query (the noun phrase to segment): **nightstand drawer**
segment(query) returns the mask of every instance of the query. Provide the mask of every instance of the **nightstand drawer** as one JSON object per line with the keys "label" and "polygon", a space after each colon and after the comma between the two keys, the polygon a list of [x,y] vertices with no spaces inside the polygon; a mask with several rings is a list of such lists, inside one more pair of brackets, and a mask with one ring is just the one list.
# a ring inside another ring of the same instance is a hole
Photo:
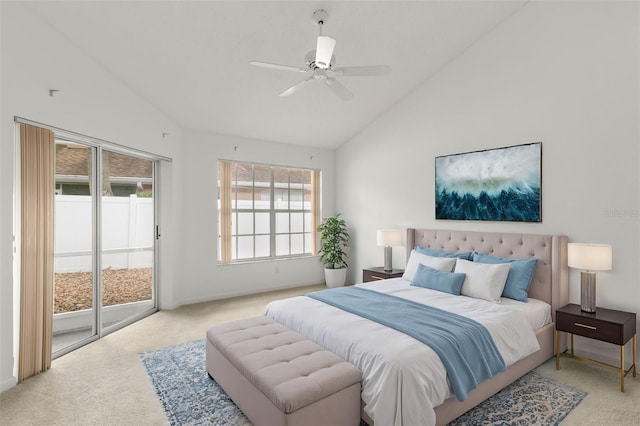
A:
{"label": "nightstand drawer", "polygon": [[557,319],[556,329],[562,331],[577,335],[599,340],[619,345],[624,344],[623,339],[623,329],[622,325],[605,322],[594,318],[590,318],[583,316],[579,316],[557,312]]}
{"label": "nightstand drawer", "polygon": [[363,282],[367,282],[387,279],[392,278],[402,277],[404,270],[398,269],[394,269],[390,271],[386,271],[381,267],[373,267],[369,268],[363,269]]}
{"label": "nightstand drawer", "polygon": [[388,274],[380,274],[369,271],[363,271],[363,282],[367,282],[377,280],[383,280],[389,278]]}

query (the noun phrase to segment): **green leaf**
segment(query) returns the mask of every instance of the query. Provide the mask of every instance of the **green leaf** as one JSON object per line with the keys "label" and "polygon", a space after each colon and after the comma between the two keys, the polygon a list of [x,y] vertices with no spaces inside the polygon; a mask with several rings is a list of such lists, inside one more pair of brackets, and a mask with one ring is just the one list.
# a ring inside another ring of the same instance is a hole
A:
{"label": "green leaf", "polygon": [[348,266],[345,260],[348,257],[344,249],[349,247],[349,234],[345,220],[339,218],[339,213],[335,216],[329,217],[324,219],[317,229],[321,236],[320,258],[326,269],[340,269]]}

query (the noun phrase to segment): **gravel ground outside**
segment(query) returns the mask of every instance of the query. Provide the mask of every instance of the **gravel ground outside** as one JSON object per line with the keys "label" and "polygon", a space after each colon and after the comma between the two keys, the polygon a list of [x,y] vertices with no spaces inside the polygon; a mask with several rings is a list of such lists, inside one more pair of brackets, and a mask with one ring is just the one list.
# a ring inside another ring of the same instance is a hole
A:
{"label": "gravel ground outside", "polygon": [[[152,291],[152,268],[143,268],[141,269],[116,269],[103,271],[103,306],[108,306],[151,299]],[[56,273],[54,285],[54,313],[61,313],[92,308],[92,273],[88,272],[80,273]]]}

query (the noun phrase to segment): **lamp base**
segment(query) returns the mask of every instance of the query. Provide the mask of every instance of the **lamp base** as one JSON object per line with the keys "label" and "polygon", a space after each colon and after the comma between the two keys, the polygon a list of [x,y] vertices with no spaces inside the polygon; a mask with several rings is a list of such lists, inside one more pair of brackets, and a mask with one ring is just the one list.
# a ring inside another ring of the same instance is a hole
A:
{"label": "lamp base", "polygon": [[581,274],[581,311],[593,313],[596,312],[596,274],[593,272],[586,272],[582,271]]}
{"label": "lamp base", "polygon": [[384,270],[387,271],[392,271],[392,247],[390,246],[385,246],[384,249]]}

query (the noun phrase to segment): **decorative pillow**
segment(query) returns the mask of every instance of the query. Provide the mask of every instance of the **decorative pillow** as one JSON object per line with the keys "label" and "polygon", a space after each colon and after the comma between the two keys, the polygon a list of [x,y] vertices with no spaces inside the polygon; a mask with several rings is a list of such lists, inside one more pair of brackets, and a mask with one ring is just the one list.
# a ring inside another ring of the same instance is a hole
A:
{"label": "decorative pillow", "polygon": [[506,263],[500,264],[496,264],[476,263],[462,259],[457,259],[454,272],[459,273],[465,273],[466,277],[461,290],[461,294],[466,296],[499,302],[509,271],[510,264]]}
{"label": "decorative pillow", "polygon": [[435,257],[461,258],[467,260],[471,260],[472,252],[450,252],[438,250],[430,249],[425,247],[417,246],[415,250],[419,253],[424,254]]}
{"label": "decorative pillow", "polygon": [[412,285],[448,293],[455,295],[460,295],[461,289],[466,276],[464,273],[442,272],[420,263],[411,286]]}
{"label": "decorative pillow", "polygon": [[456,260],[455,258],[450,258],[434,257],[419,253],[414,250],[412,250],[403,275],[403,279],[410,281],[413,281],[419,264],[423,264],[439,271],[446,272],[450,272],[453,270]]}
{"label": "decorative pillow", "polygon": [[527,295],[537,264],[537,259],[509,259],[473,252],[473,261],[476,262],[489,264],[510,263],[510,268],[502,296],[523,302],[527,302]]}

